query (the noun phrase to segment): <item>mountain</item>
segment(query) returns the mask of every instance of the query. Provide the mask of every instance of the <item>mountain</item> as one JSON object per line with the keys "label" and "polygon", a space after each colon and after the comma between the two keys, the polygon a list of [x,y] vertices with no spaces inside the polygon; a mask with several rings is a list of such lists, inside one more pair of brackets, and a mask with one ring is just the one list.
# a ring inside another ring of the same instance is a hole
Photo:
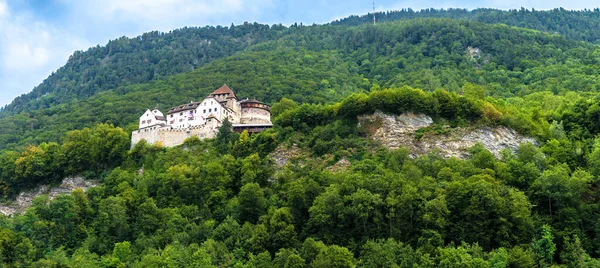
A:
{"label": "mountain", "polygon": [[[0,113],[0,192],[3,202],[21,202],[32,193],[39,193],[24,213],[0,218],[0,267],[23,267],[600,267],[600,140],[599,49],[589,31],[580,37],[549,33],[560,21],[570,22],[564,29],[583,29],[576,21],[593,20],[598,11],[482,11],[446,10],[402,11],[383,16],[375,26],[358,15],[325,25],[266,26],[257,24],[229,27],[190,28],[109,42],[108,46],[76,53],[67,64],[29,94],[22,96]],[[242,98],[258,98],[272,105],[273,128],[257,134],[235,133],[223,126],[215,139],[191,138],[173,149],[141,141],[130,148],[130,134],[144,110],[156,106],[162,109],[204,97],[225,82]],[[92,179],[97,186],[63,195],[43,195],[50,186]],[[488,23],[476,18],[487,16],[506,20],[503,24]],[[515,25],[532,27],[541,18],[547,18],[539,29],[520,28]]]}
{"label": "mountain", "polygon": [[[109,42],[106,46],[98,46],[84,51],[77,51],[69,59],[66,65],[57,70],[31,92],[18,97],[0,111],[0,117],[51,106],[71,100],[86,98],[100,92],[126,85],[159,80],[174,74],[188,72],[214,60],[230,56],[243,51],[250,46],[267,41],[273,41],[287,35],[294,35],[297,30],[306,28],[295,24],[289,27],[246,23],[241,25],[226,27],[181,28],[168,33],[150,32],[134,38],[123,37]],[[562,9],[556,9],[548,11],[513,10],[477,9],[470,11],[463,9],[426,9],[419,11],[408,10],[380,12],[375,14],[380,23],[421,18],[446,18],[475,21],[491,24],[498,23],[552,33],[557,33],[571,40],[598,43],[600,34],[593,30],[600,27],[600,13],[598,9],[582,11],[570,11]],[[353,16],[330,23],[331,25],[354,26],[373,23],[371,14],[360,16]]]}
{"label": "mountain", "polygon": [[[285,96],[301,103],[328,103],[340,100],[354,92],[367,92],[373,87],[400,87],[406,85],[432,91],[440,87],[452,92],[464,92],[465,88],[473,86],[484,91],[486,95],[507,97],[522,96],[535,92],[550,90],[562,94],[569,91],[592,92],[599,88],[598,50],[595,45],[537,31],[499,25],[448,19],[416,19],[414,20],[356,26],[330,25],[296,26],[280,30],[265,28],[265,32],[280,31],[276,38],[255,38],[264,41],[247,47],[234,55],[214,60],[191,71],[140,84],[129,84],[127,79],[115,84],[116,88],[88,92],[82,86],[80,93],[69,94],[68,87],[61,87],[34,98],[34,93],[53,83],[46,81],[31,93],[16,100],[3,111],[0,122],[5,128],[0,129],[0,148],[22,148],[28,144],[59,140],[66,131],[91,126],[98,122],[112,123],[132,130],[140,111],[157,105],[166,108],[185,102],[202,98],[212,90],[226,82],[243,97],[258,98],[272,104]],[[144,53],[152,54],[155,50],[141,53],[120,53],[114,59],[134,57],[143,63]],[[123,66],[113,67],[109,65],[100,68],[116,74],[122,69],[136,70],[125,61]],[[264,29],[260,25],[248,24],[246,37],[252,36],[251,29]],[[76,54],[78,58],[93,58],[90,52]],[[179,31],[157,36],[169,39]],[[50,80],[60,73],[71,73],[63,66]],[[85,81],[108,78],[98,74]],[[137,38],[135,43],[143,43],[153,38]],[[192,34],[186,44],[200,38]],[[78,66],[72,58],[66,66]],[[111,50],[107,48],[96,48],[89,51]],[[196,29],[185,30],[181,32],[195,33]],[[70,81],[80,81],[78,74]],[[189,52],[182,48],[181,55]],[[150,72],[152,68],[138,70]],[[230,38],[230,31],[223,38]],[[117,65],[119,61],[109,61]]]}
{"label": "mountain", "polygon": [[[448,18],[474,21],[492,24],[497,24],[499,23],[523,28],[527,28],[554,34],[559,34],[569,39],[594,43],[600,43],[600,34],[595,29],[600,26],[600,9],[596,8],[592,10],[566,10],[562,8],[557,8],[550,10],[529,10],[524,8],[509,10],[501,10],[485,8],[481,8],[472,10],[451,8],[446,10],[442,9],[424,9],[419,11],[415,11],[411,9],[405,9],[397,11],[377,12],[374,14],[378,23],[402,20],[410,20],[420,18]],[[373,14],[358,16],[350,16],[330,23],[334,25],[354,25],[368,24],[373,22]]]}
{"label": "mountain", "polygon": [[134,38],[123,37],[109,41],[107,45],[93,47],[84,52],[77,51],[69,57],[67,63],[52,74],[31,92],[18,97],[3,109],[1,116],[43,108],[77,99],[84,99],[97,93],[122,86],[163,79],[172,75],[191,71],[214,60],[230,56],[235,54],[254,44],[273,39],[286,30],[282,25],[275,25],[271,26],[254,23],[228,27],[221,27],[185,28],[174,30],[168,33],[156,32],[148,32]]}

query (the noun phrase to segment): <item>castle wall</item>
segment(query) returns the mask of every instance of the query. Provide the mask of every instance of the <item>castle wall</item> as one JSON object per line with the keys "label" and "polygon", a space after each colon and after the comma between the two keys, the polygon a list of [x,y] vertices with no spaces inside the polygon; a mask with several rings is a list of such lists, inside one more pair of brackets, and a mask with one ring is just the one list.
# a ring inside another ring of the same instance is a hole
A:
{"label": "castle wall", "polygon": [[158,132],[159,127],[157,125],[156,127],[152,127],[141,129],[136,130],[132,132],[131,146],[133,147],[137,143],[142,140],[146,140],[149,144],[153,144],[159,141],[159,137]]}
{"label": "castle wall", "polygon": [[173,147],[181,144],[188,138],[188,134],[186,130],[184,129],[166,129],[164,130],[158,130],[158,134],[159,140],[162,144],[163,146],[168,147]]}
{"label": "castle wall", "polygon": [[265,111],[260,110],[254,113],[243,113],[240,122],[243,124],[264,124],[271,123],[270,118],[270,113],[265,112]]}
{"label": "castle wall", "polygon": [[157,127],[137,130],[132,133],[132,142],[131,140],[132,147],[140,141],[145,139],[150,145],[159,142],[166,147],[172,147],[183,144],[186,139],[195,136],[199,137],[201,139],[216,137],[218,130],[218,124],[215,123],[192,127],[184,129],[161,128]]}
{"label": "castle wall", "polygon": [[[251,103],[245,105],[247,106],[242,108],[240,119],[240,124],[266,124],[271,123],[270,119],[271,115],[269,110],[263,108],[262,106],[267,106],[263,104],[257,104]],[[261,105],[260,107],[257,105]]]}

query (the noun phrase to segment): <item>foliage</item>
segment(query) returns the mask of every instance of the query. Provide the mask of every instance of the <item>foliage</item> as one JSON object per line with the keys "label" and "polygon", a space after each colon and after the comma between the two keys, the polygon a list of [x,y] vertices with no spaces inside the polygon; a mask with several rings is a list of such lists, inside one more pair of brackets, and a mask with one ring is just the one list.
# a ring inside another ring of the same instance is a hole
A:
{"label": "foliage", "polygon": [[[461,17],[469,20],[422,19],[366,25],[354,17],[328,25],[272,27],[255,24],[227,27],[181,29],[168,34],[152,33],[134,39],[120,38],[107,46],[76,53],[69,62],[30,94],[21,97],[0,113],[0,192],[6,200],[43,184],[55,184],[68,175],[99,179],[101,186],[53,198],[41,194],[23,214],[0,218],[0,266],[14,267],[522,267],[561,265],[569,267],[597,267],[600,248],[598,176],[600,172],[598,73],[598,47],[569,39],[594,41],[596,33],[586,30],[574,36],[581,23],[597,16],[598,11],[569,12],[563,11],[428,10],[381,14],[381,20],[401,20],[412,17]],[[134,130],[139,112],[158,103],[166,106],[202,97],[225,81],[241,95],[273,102],[274,128],[259,134],[233,133],[228,121],[213,140],[188,139],[183,145],[171,148],[143,141],[130,148],[128,131]],[[358,125],[357,117],[377,111],[395,115],[408,112],[428,114],[436,123],[430,130],[442,131],[447,128],[505,126],[537,138],[537,144],[523,143],[514,151],[504,150],[499,158],[479,144],[469,149],[467,159],[445,158],[435,152],[415,157],[406,149],[389,150],[365,138],[369,129]],[[559,30],[565,37],[506,26],[479,23],[487,20],[554,31],[557,23],[546,22],[532,27],[548,16],[573,22],[572,28]]]}

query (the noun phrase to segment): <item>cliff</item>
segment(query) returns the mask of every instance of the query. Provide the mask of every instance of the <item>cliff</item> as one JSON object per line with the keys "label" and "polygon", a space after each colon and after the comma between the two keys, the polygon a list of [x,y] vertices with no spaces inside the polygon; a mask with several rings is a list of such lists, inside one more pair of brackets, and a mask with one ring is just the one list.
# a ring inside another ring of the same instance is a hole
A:
{"label": "cliff", "polygon": [[400,147],[406,147],[411,152],[411,156],[415,157],[436,150],[444,157],[448,158],[453,157],[464,158],[468,157],[468,149],[477,143],[481,144],[499,159],[501,151],[507,148],[515,151],[519,144],[526,142],[537,144],[535,139],[521,135],[514,130],[504,127],[492,127],[444,128],[440,134],[429,132],[422,132],[418,131],[433,125],[432,117],[422,114],[405,113],[397,116],[376,112],[375,114],[359,116],[359,126],[366,132],[368,137],[391,149],[396,149]]}
{"label": "cliff", "polygon": [[30,191],[20,193],[15,200],[15,201],[4,204],[0,204],[0,213],[9,216],[18,213],[23,213],[26,209],[30,207],[34,199],[38,196],[43,194],[47,194],[51,200],[61,194],[69,194],[76,189],[83,189],[85,192],[88,188],[100,185],[95,181],[84,180],[82,177],[71,177],[69,178],[65,178],[59,186],[55,187],[44,185]]}

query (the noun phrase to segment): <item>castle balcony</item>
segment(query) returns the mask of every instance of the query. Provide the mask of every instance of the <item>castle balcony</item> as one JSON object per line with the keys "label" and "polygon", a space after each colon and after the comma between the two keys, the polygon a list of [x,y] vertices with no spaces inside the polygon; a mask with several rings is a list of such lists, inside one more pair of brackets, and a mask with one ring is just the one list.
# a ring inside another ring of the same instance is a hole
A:
{"label": "castle balcony", "polygon": [[233,130],[235,132],[241,133],[245,130],[247,130],[250,134],[254,133],[258,133],[268,129],[272,128],[272,124],[232,124]]}

